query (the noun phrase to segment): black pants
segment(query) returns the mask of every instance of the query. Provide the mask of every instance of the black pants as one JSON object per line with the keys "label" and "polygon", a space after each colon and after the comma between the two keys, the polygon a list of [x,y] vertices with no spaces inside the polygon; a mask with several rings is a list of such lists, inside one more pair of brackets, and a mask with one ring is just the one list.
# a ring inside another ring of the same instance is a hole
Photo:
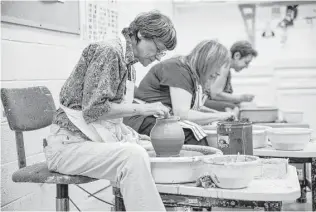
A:
{"label": "black pants", "polygon": [[[124,118],[124,124],[131,127],[140,134],[144,134],[148,136],[150,136],[150,133],[156,122],[156,118],[154,116],[150,116],[146,117],[139,116],[137,117],[136,116],[132,117]],[[185,136],[185,144],[196,145],[208,146],[208,144],[206,138],[204,138],[198,141],[195,137],[193,133],[190,129],[183,129]]]}

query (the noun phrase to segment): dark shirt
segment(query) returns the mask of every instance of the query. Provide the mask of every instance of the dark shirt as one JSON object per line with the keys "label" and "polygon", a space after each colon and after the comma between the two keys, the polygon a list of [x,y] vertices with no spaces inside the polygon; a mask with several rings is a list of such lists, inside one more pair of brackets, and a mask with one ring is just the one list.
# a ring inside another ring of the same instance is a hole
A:
{"label": "dark shirt", "polygon": [[135,98],[137,98],[149,103],[156,102],[160,102],[167,106],[172,107],[169,87],[174,87],[183,89],[189,92],[193,96],[192,103],[194,102],[195,92],[195,85],[193,80],[193,76],[190,71],[189,67],[182,62],[181,62],[179,58],[172,58],[161,62],[152,67],[140,83],[138,88],[135,94]]}

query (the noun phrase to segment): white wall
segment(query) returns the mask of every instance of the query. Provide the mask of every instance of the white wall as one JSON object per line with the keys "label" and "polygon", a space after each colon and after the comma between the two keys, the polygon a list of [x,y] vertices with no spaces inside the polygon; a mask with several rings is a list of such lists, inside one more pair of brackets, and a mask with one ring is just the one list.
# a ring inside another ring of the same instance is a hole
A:
{"label": "white wall", "polygon": [[[11,88],[15,87],[19,88],[40,85],[44,85],[48,87],[52,93],[57,107],[59,91],[63,83],[72,70],[74,66],[79,58],[81,51],[88,42],[83,41],[80,35],[74,35],[29,27],[5,23],[1,23],[1,29],[2,33],[1,40],[1,87]],[[14,133],[9,128],[6,121],[2,116],[1,124],[1,210],[54,210],[55,204],[54,198],[55,194],[55,190],[54,186],[31,184],[24,183],[24,184],[13,183],[11,179],[12,173],[18,169]],[[40,161],[44,161],[44,156],[42,152],[42,139],[48,132],[48,128],[37,131],[24,133],[26,150],[27,164],[35,163]]]}
{"label": "white wall", "polygon": [[[57,107],[59,91],[62,85],[73,69],[78,60],[82,50],[88,43],[88,41],[83,40],[83,35],[74,35],[29,27],[5,23],[1,23],[1,29],[2,33],[1,40],[1,87],[11,88],[16,87],[24,87],[40,85],[44,85],[48,87],[52,93]],[[10,130],[4,117],[2,117],[2,103],[1,110],[1,210],[7,211],[36,210],[34,211],[54,210],[55,206],[55,186],[31,184],[20,184],[12,182],[11,177],[13,172],[18,169],[14,133]],[[154,9],[158,9],[164,13],[171,14],[171,3],[158,1],[140,1],[136,2],[123,0],[118,2],[119,22],[119,29],[126,27],[138,13]],[[35,163],[40,161],[44,161],[44,156],[42,152],[42,140],[47,134],[49,129],[48,128],[37,131],[25,133],[25,141],[27,164]],[[92,198],[88,198],[86,194],[74,186],[70,186],[70,193],[72,197],[82,210],[110,210],[109,206]],[[92,193],[107,185],[108,181],[97,181],[83,186]],[[81,29],[84,30],[85,16],[84,1],[80,1]],[[98,196],[112,202],[111,188],[109,190],[99,193]],[[145,74],[147,69],[142,68],[138,73],[138,80]],[[70,207],[75,210],[73,206]]]}
{"label": "white wall", "polygon": [[[304,121],[311,123],[313,128],[316,129],[315,100],[316,89],[315,76],[316,69],[315,58],[315,28],[305,29],[303,23],[300,28],[289,35],[288,46],[282,49],[268,51],[276,41],[262,41],[258,43],[259,56],[254,62],[252,68],[234,77],[235,92],[254,91],[257,95],[257,99],[260,104],[275,104],[282,108],[295,108],[304,110]],[[83,41],[81,36],[73,35],[11,24],[1,23],[2,38],[1,43],[1,78],[1,87],[24,87],[38,85],[45,85],[50,89],[57,105],[59,91],[64,81],[69,75],[80,56],[81,50],[87,45],[87,41]],[[169,52],[169,56],[176,54],[184,54],[191,50],[196,43],[202,39],[209,38],[217,38],[227,46],[231,45],[234,41],[247,38],[238,8],[232,4],[228,6],[218,5],[209,6],[205,4],[201,6],[192,5],[188,7],[174,7],[170,1],[165,0],[148,1],[140,0],[136,2],[123,0],[118,3],[119,19],[119,29],[125,27],[139,12],[157,9],[172,18],[177,29],[179,42],[175,52]],[[3,118],[1,124],[1,210],[54,210],[54,204],[55,189],[51,186],[12,183],[11,174],[18,169],[14,135]],[[25,144],[28,164],[44,160],[41,139],[47,134],[48,128],[35,132],[25,133]],[[83,209],[105,210],[109,207],[94,201],[75,187],[71,187],[71,194]],[[93,192],[106,185],[106,181],[101,181],[85,186],[89,191]],[[150,67],[144,68],[137,64],[137,84]],[[105,199],[110,200],[110,191],[101,194]],[[82,20],[85,12],[81,8]],[[274,61],[276,56],[280,56],[276,62]]]}
{"label": "white wall", "polygon": [[[311,9],[316,8],[315,5],[299,6],[299,15],[294,27],[288,30],[288,38],[285,45],[280,44],[280,31],[276,30],[276,37],[273,39],[265,39],[261,37],[266,22],[270,20],[269,11],[265,8],[257,8],[256,25],[256,48],[260,55],[254,60],[249,69],[245,70],[241,73],[233,73],[233,85],[235,93],[254,93],[256,96],[255,100],[258,105],[264,106],[271,105],[276,106],[281,109],[300,110],[304,111],[304,121],[310,124],[313,129],[316,129],[316,111],[314,110],[316,103],[316,38],[316,24],[312,25],[307,25],[304,17],[311,14]],[[174,4],[174,14],[173,19],[175,23],[179,40],[178,46],[174,54],[186,54],[200,41],[204,39],[217,39],[229,48],[233,42],[243,39],[248,39],[241,14],[237,5],[232,2],[228,4],[206,2],[204,3]],[[271,23],[272,28],[277,20]]]}

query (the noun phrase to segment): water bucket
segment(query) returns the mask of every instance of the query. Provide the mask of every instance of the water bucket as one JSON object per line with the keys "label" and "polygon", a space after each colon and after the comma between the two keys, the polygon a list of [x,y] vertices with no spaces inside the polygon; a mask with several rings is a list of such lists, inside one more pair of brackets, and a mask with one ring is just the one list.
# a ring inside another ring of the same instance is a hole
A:
{"label": "water bucket", "polygon": [[231,154],[238,154],[253,155],[253,144],[252,127],[252,123],[247,121],[228,121],[224,122],[219,122],[217,125],[217,132],[218,136],[217,140],[218,148],[222,151],[224,155]]}

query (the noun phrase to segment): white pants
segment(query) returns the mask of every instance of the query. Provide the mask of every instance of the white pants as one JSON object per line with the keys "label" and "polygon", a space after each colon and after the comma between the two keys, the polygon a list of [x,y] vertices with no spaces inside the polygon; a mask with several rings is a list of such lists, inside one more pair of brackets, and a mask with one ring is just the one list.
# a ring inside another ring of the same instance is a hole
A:
{"label": "white pants", "polygon": [[99,179],[105,179],[116,182],[119,186],[124,200],[125,206],[127,211],[166,211],[151,174],[149,157],[145,149],[138,144],[128,143],[103,143],[86,141],[79,136],[65,129],[57,128],[54,124],[54,131],[47,139],[48,144],[44,150],[47,160],[48,168],[53,171],[69,175],[81,175]]}

